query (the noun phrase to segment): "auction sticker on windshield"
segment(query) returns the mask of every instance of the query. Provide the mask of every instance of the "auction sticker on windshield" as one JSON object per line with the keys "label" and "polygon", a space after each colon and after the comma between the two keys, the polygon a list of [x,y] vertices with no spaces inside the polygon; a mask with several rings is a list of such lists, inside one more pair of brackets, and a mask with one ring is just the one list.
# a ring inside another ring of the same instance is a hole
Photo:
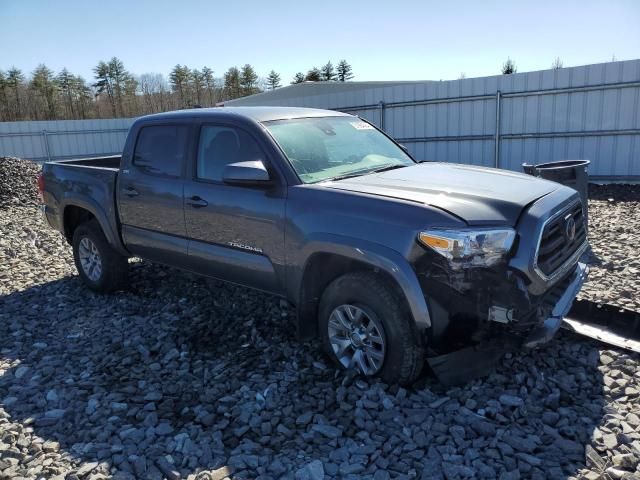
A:
{"label": "auction sticker on windshield", "polygon": [[359,130],[366,130],[373,129],[375,128],[371,125],[365,122],[361,121],[357,122],[350,122],[351,126],[356,129]]}

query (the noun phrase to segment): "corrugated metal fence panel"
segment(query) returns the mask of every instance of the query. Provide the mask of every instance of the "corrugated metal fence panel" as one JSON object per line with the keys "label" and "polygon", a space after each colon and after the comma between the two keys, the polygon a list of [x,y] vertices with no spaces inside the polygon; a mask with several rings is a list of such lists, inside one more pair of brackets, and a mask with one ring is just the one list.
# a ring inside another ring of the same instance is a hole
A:
{"label": "corrugated metal fence panel", "polygon": [[[640,179],[640,60],[627,61],[479,78],[446,81],[328,84],[302,84],[226,102],[227,105],[276,105],[324,108],[346,111],[369,120],[406,145],[410,152],[419,159],[494,166],[497,145],[499,153],[498,163],[501,168],[520,170],[522,162],[535,163],[566,159],[588,159],[592,161],[590,173],[595,176]],[[111,154],[121,152],[132,119],[0,123],[0,155],[12,155],[40,160],[47,158],[47,144],[52,158],[59,158]],[[496,144],[496,115],[501,116],[498,128],[499,140]],[[496,111],[500,91],[500,111]]]}
{"label": "corrugated metal fence panel", "polygon": [[36,121],[20,122],[8,122],[0,123],[0,156],[13,156],[41,161],[48,159],[63,159],[77,157],[117,154],[122,151],[128,130],[135,119],[96,119],[89,120]]}
{"label": "corrugated metal fence panel", "polygon": [[[420,159],[464,163],[489,166],[495,166],[496,94],[500,90],[499,167],[521,171],[521,163],[538,163],[567,159],[590,159],[592,163],[589,174],[603,177],[640,178],[640,60],[626,61],[480,78],[435,82],[431,81],[379,86],[363,83],[362,88],[330,93],[314,94],[314,86],[308,84],[299,89],[291,88],[271,100],[269,93],[226,102],[227,105],[290,105],[341,110],[361,116],[384,128],[386,132],[406,145],[411,153]],[[385,103],[384,120],[380,116],[379,102]],[[322,92],[328,91],[324,83]]]}

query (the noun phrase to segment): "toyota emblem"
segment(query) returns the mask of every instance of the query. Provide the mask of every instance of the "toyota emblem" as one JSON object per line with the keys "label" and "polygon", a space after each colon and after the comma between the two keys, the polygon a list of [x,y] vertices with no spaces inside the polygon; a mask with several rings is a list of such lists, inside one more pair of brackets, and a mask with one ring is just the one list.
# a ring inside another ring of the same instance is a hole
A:
{"label": "toyota emblem", "polygon": [[575,221],[572,216],[569,216],[565,221],[565,235],[568,241],[572,242],[575,238],[576,232],[576,225]]}

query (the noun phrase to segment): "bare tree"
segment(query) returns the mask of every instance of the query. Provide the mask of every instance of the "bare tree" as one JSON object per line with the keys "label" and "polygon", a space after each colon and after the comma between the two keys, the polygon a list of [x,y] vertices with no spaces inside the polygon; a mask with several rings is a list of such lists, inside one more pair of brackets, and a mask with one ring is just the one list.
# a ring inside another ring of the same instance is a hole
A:
{"label": "bare tree", "polygon": [[559,69],[563,68],[563,63],[560,57],[556,57],[552,64],[551,68],[555,70],[559,70]]}

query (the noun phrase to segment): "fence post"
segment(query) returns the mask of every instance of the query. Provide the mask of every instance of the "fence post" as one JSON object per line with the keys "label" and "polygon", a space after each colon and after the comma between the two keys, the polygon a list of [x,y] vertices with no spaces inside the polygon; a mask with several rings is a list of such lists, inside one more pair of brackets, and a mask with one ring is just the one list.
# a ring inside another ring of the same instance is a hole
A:
{"label": "fence post", "polygon": [[379,126],[381,130],[384,130],[385,126],[385,103],[381,100],[378,105],[380,121],[380,125]]}
{"label": "fence post", "polygon": [[501,94],[500,90],[497,90],[495,100],[496,115],[495,124],[495,136],[494,155],[495,153],[494,164],[495,168],[500,168],[500,122],[501,100]]}
{"label": "fence post", "polygon": [[42,130],[42,135],[44,143],[46,153],[47,157],[47,161],[51,161],[51,155],[50,148],[48,140],[48,134],[46,130]]}

